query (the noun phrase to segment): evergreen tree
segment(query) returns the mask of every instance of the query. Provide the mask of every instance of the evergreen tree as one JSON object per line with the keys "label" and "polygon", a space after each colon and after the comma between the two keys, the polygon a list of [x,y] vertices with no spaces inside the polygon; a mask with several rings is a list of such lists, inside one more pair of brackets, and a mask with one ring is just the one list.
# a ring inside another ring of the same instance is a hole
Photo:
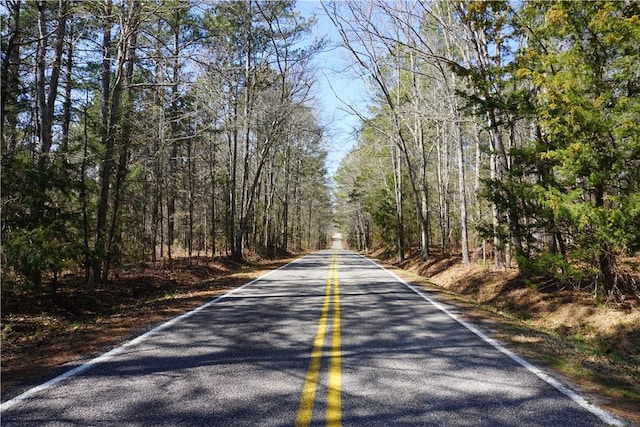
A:
{"label": "evergreen tree", "polygon": [[549,210],[556,228],[562,224],[562,231],[571,246],[573,256],[578,260],[587,262],[594,267],[600,289],[607,295],[617,290],[616,264],[619,257],[640,247],[639,221],[640,149],[640,78],[637,65],[640,61],[640,18],[638,6],[631,3],[601,1],[597,2],[531,2],[523,14],[531,31],[528,35],[528,46],[519,57],[516,74],[531,87],[531,115],[538,129],[529,163],[538,167],[538,174],[543,177],[537,184],[538,188],[530,197],[537,195],[543,207]]}

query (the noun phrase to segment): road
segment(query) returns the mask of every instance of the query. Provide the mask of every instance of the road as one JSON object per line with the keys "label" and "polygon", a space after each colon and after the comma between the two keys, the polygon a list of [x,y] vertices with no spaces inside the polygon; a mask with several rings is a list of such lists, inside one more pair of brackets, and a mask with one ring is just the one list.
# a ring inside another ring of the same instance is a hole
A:
{"label": "road", "polygon": [[381,426],[598,426],[622,423],[484,335],[479,329],[461,320],[423,291],[414,289],[374,263],[353,252],[334,249],[314,253],[266,275],[156,329],[69,373],[2,405],[2,426],[116,426],[132,425],[175,426],[304,426],[308,425]]}

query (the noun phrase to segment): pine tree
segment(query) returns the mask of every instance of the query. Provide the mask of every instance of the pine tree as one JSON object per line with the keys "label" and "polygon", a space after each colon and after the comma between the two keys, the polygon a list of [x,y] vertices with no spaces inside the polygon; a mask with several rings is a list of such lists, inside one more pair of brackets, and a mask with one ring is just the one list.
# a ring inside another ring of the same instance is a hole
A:
{"label": "pine tree", "polygon": [[619,256],[639,248],[639,206],[640,129],[640,78],[637,67],[640,57],[637,47],[640,43],[639,7],[631,3],[601,1],[597,2],[538,2],[529,4],[523,15],[528,20],[529,44],[520,57],[517,72],[532,88],[531,101],[535,123],[539,130],[535,143],[535,155],[531,160],[545,179],[540,181],[537,192],[543,206],[552,212],[553,225],[564,224],[563,231],[570,243],[575,257],[594,266],[601,293],[610,294],[616,292],[617,281],[616,266]]}

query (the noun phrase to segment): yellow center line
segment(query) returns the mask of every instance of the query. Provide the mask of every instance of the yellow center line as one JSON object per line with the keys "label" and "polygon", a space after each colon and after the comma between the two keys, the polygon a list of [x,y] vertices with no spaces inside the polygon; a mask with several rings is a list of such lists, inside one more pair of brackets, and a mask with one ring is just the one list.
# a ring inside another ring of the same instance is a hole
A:
{"label": "yellow center line", "polygon": [[329,309],[331,304],[332,288],[333,290],[333,309],[332,340],[330,352],[330,360],[326,417],[326,426],[341,427],[341,366],[340,309],[339,286],[337,267],[337,253],[334,253],[330,263],[324,301],[317,333],[314,341],[309,368],[305,380],[295,424],[296,427],[306,427],[311,424],[321,362],[328,321]]}
{"label": "yellow center line", "polygon": [[328,390],[326,416],[326,426],[338,427],[341,426],[341,314],[340,303],[339,282],[336,262],[334,265],[334,296],[332,341],[330,353],[330,363],[328,381]]}

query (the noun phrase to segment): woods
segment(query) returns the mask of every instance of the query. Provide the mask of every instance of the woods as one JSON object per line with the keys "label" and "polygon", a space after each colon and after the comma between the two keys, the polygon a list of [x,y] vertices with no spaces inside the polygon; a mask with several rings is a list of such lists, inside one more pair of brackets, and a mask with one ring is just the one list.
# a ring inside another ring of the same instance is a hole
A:
{"label": "woods", "polygon": [[201,2],[184,0],[67,2],[4,0],[2,10],[2,275],[24,288],[41,288],[46,281],[54,293],[58,275],[71,270],[92,284],[108,282],[111,274],[127,262],[169,267],[176,256],[230,256],[240,261],[249,251],[271,256],[292,250],[324,248],[333,229],[340,228],[352,249],[387,248],[401,262],[415,249],[425,261],[435,252],[458,256],[463,264],[482,261],[500,269],[517,266],[525,276],[547,278],[562,288],[589,289],[608,298],[640,293],[632,261],[640,246],[640,73],[640,8],[636,2],[520,2],[414,1],[325,2],[320,5],[336,33],[353,77],[367,81],[369,96],[367,109],[346,106],[361,122],[354,148],[341,162],[332,184],[326,168],[327,134],[316,106],[318,75],[314,58],[325,49],[326,40],[310,37],[316,21],[302,17],[294,1]]}
{"label": "woods", "polygon": [[401,261],[411,247],[419,247],[424,260],[433,246],[446,254],[458,254],[463,262],[492,259],[496,269],[517,266],[524,275],[565,288],[591,290],[597,295],[617,298],[630,293],[640,298],[634,265],[623,261],[639,251],[640,117],[639,69],[640,9],[635,2],[612,1],[592,2],[370,2],[327,2],[324,8],[341,34],[341,44],[350,54],[356,74],[370,83],[370,115],[364,115],[356,146],[343,162],[336,176],[337,214],[353,248],[386,247]]}
{"label": "woods", "polygon": [[177,255],[189,257],[230,255],[240,261],[248,250],[271,256],[293,250],[324,247],[331,231],[331,205],[322,126],[312,107],[315,72],[310,61],[325,42],[307,37],[313,21],[300,17],[292,1],[192,2],[179,0],[72,2],[6,0],[2,9],[2,275],[17,274],[16,281],[27,288],[39,288],[47,281],[55,293],[56,279],[63,272],[78,271],[91,283],[108,282],[111,273],[129,262],[168,266]]}

